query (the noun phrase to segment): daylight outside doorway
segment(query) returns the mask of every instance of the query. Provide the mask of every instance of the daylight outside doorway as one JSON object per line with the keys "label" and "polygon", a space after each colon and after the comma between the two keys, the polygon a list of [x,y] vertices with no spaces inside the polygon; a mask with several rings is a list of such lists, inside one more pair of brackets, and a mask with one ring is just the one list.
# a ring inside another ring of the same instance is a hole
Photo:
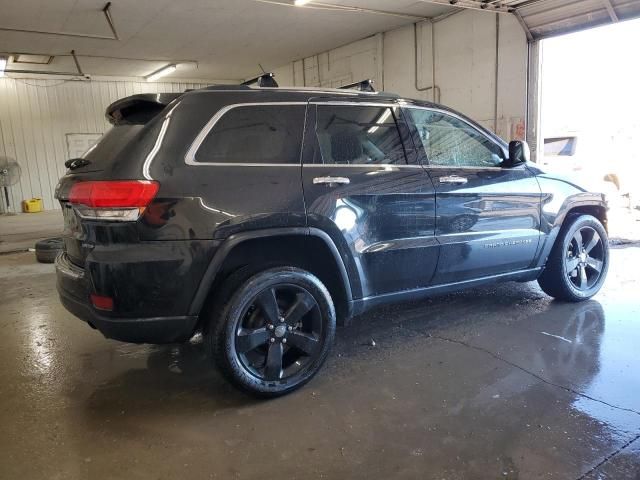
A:
{"label": "daylight outside doorway", "polygon": [[541,91],[541,131],[544,142],[544,153],[540,161],[547,170],[562,174],[592,190],[605,193],[609,202],[610,234],[614,243],[640,242],[640,114],[640,64],[637,60],[636,48],[640,43],[640,20],[633,20],[548,39],[542,41]]}

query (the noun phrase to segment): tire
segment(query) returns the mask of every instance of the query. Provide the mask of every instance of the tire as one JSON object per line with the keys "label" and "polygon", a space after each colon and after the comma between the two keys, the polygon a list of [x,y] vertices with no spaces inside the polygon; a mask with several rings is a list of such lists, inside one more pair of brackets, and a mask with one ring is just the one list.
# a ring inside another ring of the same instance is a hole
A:
{"label": "tire", "polygon": [[55,259],[59,253],[63,248],[63,240],[60,236],[47,239],[36,242],[35,247],[36,258],[38,262],[43,263],[53,263]]}
{"label": "tire", "polygon": [[579,302],[587,300],[594,296],[601,288],[605,280],[609,264],[609,247],[607,233],[600,221],[591,215],[580,215],[567,218],[554,245],[543,272],[539,278],[538,282],[543,291],[556,299],[573,302]]}
{"label": "tire", "polygon": [[335,309],[329,292],[319,279],[307,271],[293,267],[280,266],[264,269],[256,273],[255,269],[245,268],[227,278],[212,304],[209,315],[209,323],[205,329],[206,344],[221,372],[233,385],[252,395],[263,398],[272,398],[287,394],[303,386],[319,371],[327,357],[335,337],[336,320]]}

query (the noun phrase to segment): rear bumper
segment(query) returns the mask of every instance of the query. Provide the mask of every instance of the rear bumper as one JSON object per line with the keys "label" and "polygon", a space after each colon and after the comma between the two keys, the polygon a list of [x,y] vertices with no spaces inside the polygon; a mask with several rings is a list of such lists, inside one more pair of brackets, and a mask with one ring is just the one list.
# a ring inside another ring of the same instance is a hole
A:
{"label": "rear bumper", "polygon": [[89,301],[90,287],[84,271],[67,261],[65,253],[56,258],[55,264],[56,268],[57,288],[62,304],[68,311],[94,328],[98,329],[106,338],[135,343],[152,343],[156,344],[182,342],[188,340],[194,332],[198,320],[198,316],[182,316],[127,318],[112,317],[103,314],[93,308]]}

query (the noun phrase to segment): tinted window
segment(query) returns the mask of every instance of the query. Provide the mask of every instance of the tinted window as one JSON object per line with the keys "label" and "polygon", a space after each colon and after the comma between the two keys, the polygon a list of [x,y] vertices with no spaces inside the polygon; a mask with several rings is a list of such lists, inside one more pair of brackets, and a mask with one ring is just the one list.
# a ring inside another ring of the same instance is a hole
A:
{"label": "tinted window", "polygon": [[408,109],[417,129],[430,165],[447,166],[464,166],[477,167],[498,166],[503,160],[501,148],[495,143],[465,122],[447,114],[423,109]]}
{"label": "tinted window", "polygon": [[280,164],[299,163],[302,135],[304,124],[305,107],[301,105],[265,105],[261,106],[247,106],[234,108],[225,113],[213,127],[196,153],[195,160],[199,162]]}
{"label": "tinted window", "polygon": [[317,112],[317,123],[316,130],[323,162],[327,164],[333,163],[340,164],[385,164],[406,163],[402,144],[393,109],[388,107],[319,105]]}

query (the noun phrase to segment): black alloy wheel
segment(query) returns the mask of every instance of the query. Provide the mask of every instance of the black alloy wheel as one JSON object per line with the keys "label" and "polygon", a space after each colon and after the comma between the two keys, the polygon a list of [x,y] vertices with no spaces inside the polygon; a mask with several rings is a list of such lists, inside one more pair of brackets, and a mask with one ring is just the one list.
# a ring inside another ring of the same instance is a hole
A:
{"label": "black alloy wheel", "polygon": [[609,262],[609,247],[607,233],[601,222],[596,218],[590,215],[574,215],[565,219],[542,273],[538,279],[538,283],[544,292],[557,299],[574,302],[584,301],[594,296],[600,289],[605,281]]}
{"label": "black alloy wheel", "polygon": [[584,291],[588,290],[596,284],[602,274],[604,266],[604,245],[600,236],[596,230],[588,225],[577,230],[570,240],[565,261],[567,274],[569,279],[577,289]]}
{"label": "black alloy wheel", "polygon": [[265,381],[281,380],[290,378],[306,367],[320,349],[323,330],[321,313],[317,302],[307,290],[295,284],[285,284],[266,288],[255,296],[245,310],[237,325],[235,335],[235,351],[242,365],[252,374]]}
{"label": "black alloy wheel", "polygon": [[334,339],[336,322],[334,306],[330,294],[318,278],[306,271],[293,267],[274,267],[253,274],[255,268],[235,273],[224,282],[225,286],[218,294],[220,301],[214,302],[213,315],[207,333],[207,340],[214,358],[222,372],[234,385],[256,396],[273,397],[288,393],[302,386],[318,372],[327,356]]}

